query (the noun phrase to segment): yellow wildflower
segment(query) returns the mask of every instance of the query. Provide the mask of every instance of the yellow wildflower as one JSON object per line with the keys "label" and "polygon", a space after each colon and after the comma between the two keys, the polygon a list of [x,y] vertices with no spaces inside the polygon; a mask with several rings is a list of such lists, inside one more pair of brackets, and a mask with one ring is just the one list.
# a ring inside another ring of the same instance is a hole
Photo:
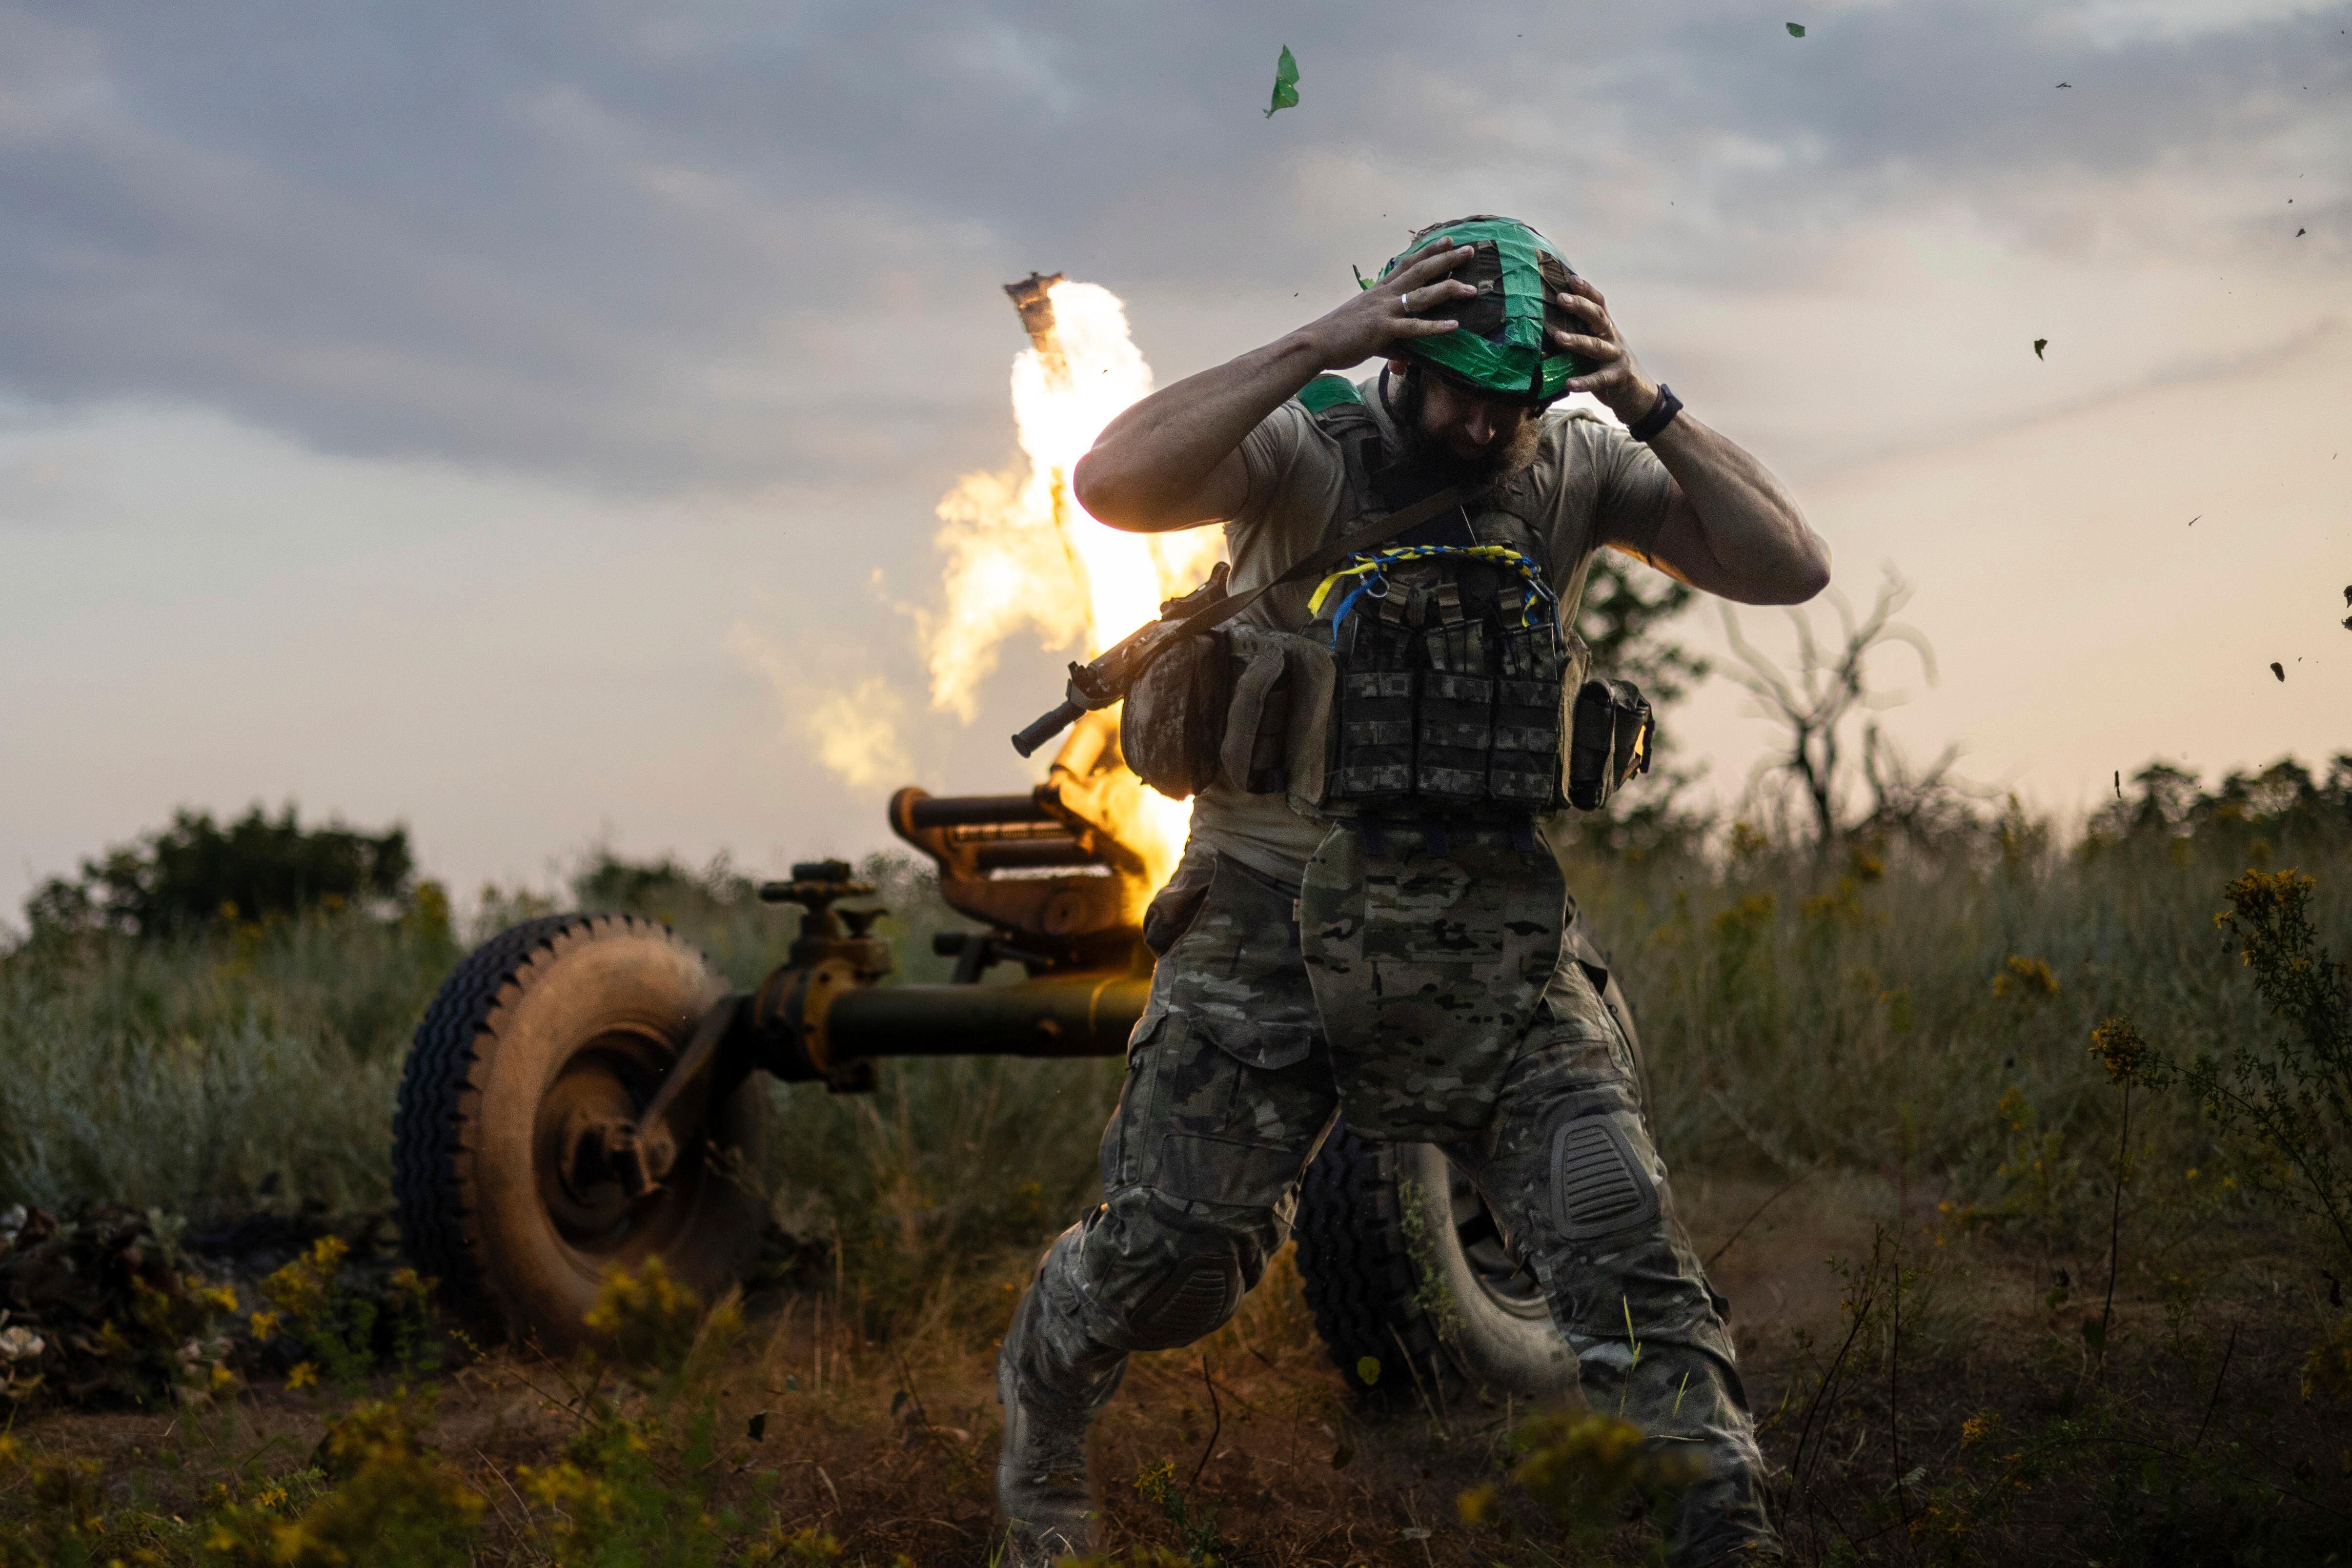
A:
{"label": "yellow wildflower", "polygon": [[2150,1048],[2129,1020],[2121,1016],[2112,1016],[2094,1029],[2091,1054],[2100,1058],[2114,1083],[2124,1083],[2136,1077],[2150,1054]]}
{"label": "yellow wildflower", "polygon": [[287,1378],[287,1384],[289,1389],[299,1389],[316,1384],[319,1371],[313,1363],[306,1361],[297,1364],[289,1370]]}
{"label": "yellow wildflower", "polygon": [[2027,997],[2047,997],[2060,994],[2061,985],[2050,965],[2043,960],[2012,954],[2007,960],[2002,973],[1996,975],[1992,984],[1993,994],[1997,998],[2015,994]]}

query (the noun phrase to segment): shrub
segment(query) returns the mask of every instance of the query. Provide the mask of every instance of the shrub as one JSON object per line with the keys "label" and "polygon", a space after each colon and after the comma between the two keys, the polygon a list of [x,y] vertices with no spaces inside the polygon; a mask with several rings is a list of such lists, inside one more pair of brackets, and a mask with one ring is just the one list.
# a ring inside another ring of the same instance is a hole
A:
{"label": "shrub", "polygon": [[178,810],[170,826],[84,861],[79,879],[48,879],[29,900],[25,910],[35,934],[110,929],[149,938],[171,934],[222,920],[257,921],[298,915],[314,907],[390,906],[407,895],[415,868],[404,826],[373,836],[336,823],[305,829],[290,802],[274,821],[258,805],[224,827],[207,812]]}

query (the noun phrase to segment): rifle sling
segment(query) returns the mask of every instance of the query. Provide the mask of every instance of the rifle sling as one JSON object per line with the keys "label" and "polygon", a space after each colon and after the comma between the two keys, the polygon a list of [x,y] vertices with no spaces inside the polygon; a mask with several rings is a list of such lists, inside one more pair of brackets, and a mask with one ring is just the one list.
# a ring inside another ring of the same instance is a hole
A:
{"label": "rifle sling", "polygon": [[1270,581],[1248,591],[1219,599],[1183,618],[1181,636],[1209,629],[1240,615],[1262,595],[1275,588],[1318,577],[1352,555],[1376,548],[1475,497],[1480,487],[1474,483],[1456,484],[1387,515],[1351,534],[1317,549]]}

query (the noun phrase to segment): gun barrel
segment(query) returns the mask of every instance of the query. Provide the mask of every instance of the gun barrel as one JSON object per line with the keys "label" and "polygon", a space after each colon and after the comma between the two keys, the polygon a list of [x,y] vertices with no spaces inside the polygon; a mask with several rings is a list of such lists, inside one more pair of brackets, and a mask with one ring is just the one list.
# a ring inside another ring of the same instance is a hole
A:
{"label": "gun barrel", "polygon": [[835,1059],[1011,1054],[1036,1058],[1109,1057],[1121,1054],[1150,995],[1150,976],[1125,970],[1043,977],[1004,985],[894,985],[856,990],[837,996],[826,1012],[824,1025],[827,1048]]}
{"label": "gun barrel", "polygon": [[1036,801],[1034,793],[1013,795],[925,796],[909,801],[906,808],[906,825],[915,829],[984,826],[1003,824],[1049,823],[1057,820]]}

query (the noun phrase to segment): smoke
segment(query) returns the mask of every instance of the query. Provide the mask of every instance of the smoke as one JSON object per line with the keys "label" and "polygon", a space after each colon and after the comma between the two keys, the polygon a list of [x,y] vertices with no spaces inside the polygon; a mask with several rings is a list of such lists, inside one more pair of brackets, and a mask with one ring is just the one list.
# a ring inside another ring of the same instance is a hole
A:
{"label": "smoke", "polygon": [[880,675],[869,675],[845,686],[798,668],[780,645],[747,624],[737,623],[728,636],[729,649],[746,668],[765,677],[784,713],[786,738],[811,745],[818,761],[855,791],[881,793],[894,788],[911,778],[915,764],[900,732],[906,708],[904,698]]}
{"label": "smoke", "polygon": [[903,712],[903,700],[881,677],[867,677],[847,691],[838,691],[820,702],[803,722],[803,731],[816,744],[818,760],[855,789],[881,791],[897,787],[910,776],[914,764],[898,735],[898,721]]}

